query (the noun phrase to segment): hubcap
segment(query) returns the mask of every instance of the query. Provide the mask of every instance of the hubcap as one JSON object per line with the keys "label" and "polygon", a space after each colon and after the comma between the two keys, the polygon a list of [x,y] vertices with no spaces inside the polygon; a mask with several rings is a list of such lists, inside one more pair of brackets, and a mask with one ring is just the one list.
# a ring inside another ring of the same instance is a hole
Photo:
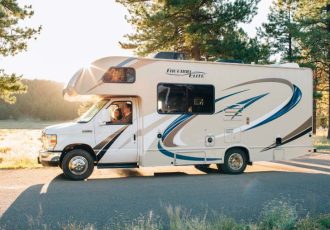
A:
{"label": "hubcap", "polygon": [[87,170],[88,168],[88,164],[87,159],[81,156],[74,156],[69,162],[69,169],[72,173],[76,175],[80,175],[84,174]]}
{"label": "hubcap", "polygon": [[243,156],[242,158],[241,154],[237,153],[232,153],[234,154],[230,155],[229,160],[228,158],[229,167],[234,170],[240,170],[243,165]]}

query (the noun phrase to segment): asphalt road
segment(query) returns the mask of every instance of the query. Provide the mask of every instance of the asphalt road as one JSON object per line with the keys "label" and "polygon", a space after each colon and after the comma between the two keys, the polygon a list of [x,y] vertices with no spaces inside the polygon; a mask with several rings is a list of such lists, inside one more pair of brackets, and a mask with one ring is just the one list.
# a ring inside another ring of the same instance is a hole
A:
{"label": "asphalt road", "polygon": [[192,215],[202,216],[206,213],[214,212],[235,218],[237,220],[252,221],[257,219],[264,205],[274,199],[283,200],[296,206],[299,215],[315,215],[321,213],[330,213],[330,154],[314,154],[291,161],[273,163],[262,162],[248,168],[247,172],[241,175],[231,175],[217,174],[213,168],[202,172],[190,167],[166,168],[148,168],[136,170],[96,170],[92,177],[86,181],[67,181],[61,174],[58,168],[26,170],[0,170],[0,228],[11,229],[23,229],[45,225],[55,227],[60,223],[68,223],[68,221],[93,224],[97,227],[108,226],[119,223],[129,223],[143,215],[147,215],[151,212],[166,221],[166,206],[179,206],[187,210]]}

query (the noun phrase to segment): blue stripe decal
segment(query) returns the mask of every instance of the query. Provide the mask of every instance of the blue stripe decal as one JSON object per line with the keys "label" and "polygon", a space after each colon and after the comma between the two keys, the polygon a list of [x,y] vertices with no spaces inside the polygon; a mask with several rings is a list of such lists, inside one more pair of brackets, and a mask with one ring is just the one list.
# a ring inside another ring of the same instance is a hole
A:
{"label": "blue stripe decal", "polygon": [[[167,136],[179,125],[183,122],[191,118],[192,114],[183,114],[178,117],[172,122],[168,126],[163,133],[162,137],[162,141],[164,141]],[[199,157],[184,156],[179,154],[175,154],[167,150],[162,147],[160,142],[158,142],[158,148],[161,153],[169,157],[174,158],[175,155],[177,160],[178,159],[184,160],[199,161],[203,161],[206,159]],[[241,91],[230,94],[219,98],[214,101],[217,102],[229,97],[249,90],[250,89],[246,89]],[[255,101],[264,96],[260,95],[259,98],[256,97],[245,100],[248,102],[242,101],[243,102],[249,105],[245,106],[247,107]],[[221,160],[221,158],[206,158],[207,161],[212,161]],[[236,105],[231,106],[234,107],[238,105]]]}
{"label": "blue stripe decal", "polygon": [[239,105],[236,104],[229,106],[215,113],[216,114],[223,112],[228,109],[230,109],[234,108],[238,106]]}
{"label": "blue stripe decal", "polygon": [[248,91],[250,89],[245,89],[247,90],[244,90],[234,93],[228,95],[215,99],[215,102],[217,102],[224,99],[234,95],[238,94],[242,92]]}
{"label": "blue stripe decal", "polygon": [[163,141],[173,129],[186,120],[192,116],[192,114],[183,114],[177,118],[167,127],[163,133],[162,138]]}
{"label": "blue stripe decal", "polygon": [[237,107],[239,105],[243,105],[243,107],[231,118],[233,119],[238,113],[243,111],[246,108],[251,105],[255,102],[267,95],[270,93],[264,93],[266,94],[261,94],[261,95],[250,98],[237,103],[233,105],[229,106],[224,109],[220,110],[221,111],[216,112],[216,114],[220,113],[228,109],[231,109]]}
{"label": "blue stripe decal", "polygon": [[[263,120],[251,127],[243,131],[250,130],[270,122],[282,116],[288,112],[296,106],[300,102],[302,95],[301,90],[295,85],[293,85],[293,94],[291,98],[287,104],[277,112],[269,117]],[[223,158],[206,158],[186,156],[178,154],[175,154],[163,148],[159,140],[158,145],[158,150],[164,155],[172,158],[176,157],[176,159],[195,161],[213,161],[220,160]],[[239,105],[243,105],[241,109],[232,117],[232,119],[240,112],[262,98],[270,93],[266,93],[239,102],[215,113],[216,114],[223,112],[224,110],[237,107]],[[168,136],[173,129],[183,122],[190,118],[193,114],[182,114],[172,122],[170,124],[165,130],[162,137],[162,142]],[[247,89],[221,97],[216,99],[215,102],[217,102],[229,97],[249,90]]]}
{"label": "blue stripe decal", "polygon": [[137,58],[131,58],[133,57],[129,58],[122,62],[117,65],[117,67],[122,67],[132,61],[136,59]]}
{"label": "blue stripe decal", "polygon": [[232,118],[232,119],[236,117],[238,114],[251,105],[255,102],[267,95],[270,93],[267,93],[260,95],[240,102],[237,104],[243,105],[243,107],[237,111],[233,117]]}
{"label": "blue stripe decal", "polygon": [[160,141],[158,143],[158,150],[163,154],[168,157],[172,158],[176,157],[176,159],[192,161],[205,161],[203,160],[210,161],[215,161],[223,159],[221,158],[208,158],[196,157],[186,156],[178,154],[175,154],[165,149],[161,146]]}
{"label": "blue stripe decal", "polygon": [[[182,114],[177,118],[167,127],[163,133],[162,138],[163,141],[169,134],[172,130],[180,124],[188,119],[193,115],[191,114]],[[227,95],[219,98],[214,101],[217,102],[224,99],[237,94],[244,92],[249,90],[250,89],[245,89],[247,90],[244,90]]]}
{"label": "blue stripe decal", "polygon": [[250,98],[237,103],[238,104],[244,104],[244,106],[248,106],[252,104],[256,101],[269,94],[270,93],[264,93],[266,94],[261,94],[261,95]]}
{"label": "blue stripe decal", "polygon": [[288,112],[296,106],[299,102],[301,100],[302,94],[301,90],[295,85],[293,85],[293,94],[289,102],[282,108],[277,112],[271,116],[263,120],[251,127],[245,130],[245,131],[250,130],[265,124],[270,122],[282,116]]}

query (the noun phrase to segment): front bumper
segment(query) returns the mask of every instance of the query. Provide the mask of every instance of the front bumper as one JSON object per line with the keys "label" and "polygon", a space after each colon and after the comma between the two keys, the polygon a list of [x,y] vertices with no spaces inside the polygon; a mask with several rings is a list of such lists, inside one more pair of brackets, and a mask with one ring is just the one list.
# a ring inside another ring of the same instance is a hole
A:
{"label": "front bumper", "polygon": [[60,158],[62,152],[60,151],[40,151],[39,154],[38,159],[38,163],[42,164],[44,166],[59,166]]}

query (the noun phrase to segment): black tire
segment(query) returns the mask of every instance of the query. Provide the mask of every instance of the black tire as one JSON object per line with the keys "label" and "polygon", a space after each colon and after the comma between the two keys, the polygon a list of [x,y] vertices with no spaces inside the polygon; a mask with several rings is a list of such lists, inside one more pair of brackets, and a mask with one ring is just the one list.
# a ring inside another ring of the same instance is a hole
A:
{"label": "black tire", "polygon": [[219,173],[225,173],[223,169],[223,164],[217,164],[217,168]]}
{"label": "black tire", "polygon": [[[85,150],[79,149],[74,149],[65,154],[64,158],[63,156],[62,164],[61,164],[64,175],[68,178],[72,180],[83,180],[89,177],[92,173],[94,169],[94,162],[93,158],[89,152]],[[74,163],[83,164],[84,166],[82,170],[78,170],[80,166],[73,168]]]}
{"label": "black tire", "polygon": [[229,150],[228,150],[225,155],[224,164],[221,164],[220,167],[223,172],[227,174],[239,174],[243,173],[246,168],[247,164],[247,153],[243,149],[237,148],[233,148]]}

